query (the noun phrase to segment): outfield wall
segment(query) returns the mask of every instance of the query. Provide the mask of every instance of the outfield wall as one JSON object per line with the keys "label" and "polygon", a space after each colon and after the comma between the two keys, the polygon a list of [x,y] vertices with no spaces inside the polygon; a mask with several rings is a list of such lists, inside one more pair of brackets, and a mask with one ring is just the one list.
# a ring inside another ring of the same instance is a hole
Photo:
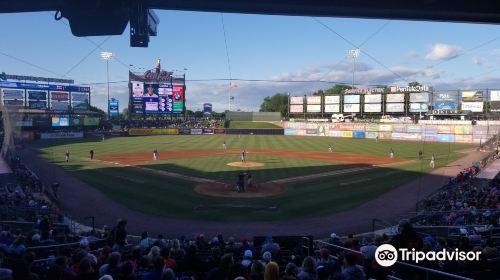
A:
{"label": "outfield wall", "polygon": [[368,123],[321,123],[299,122],[284,122],[284,134],[291,136],[325,136],[347,138],[367,138],[374,139],[376,138],[383,139],[417,141],[442,142],[469,143],[483,143],[500,132],[500,125],[453,125],[447,124],[433,125],[411,124],[390,124]]}

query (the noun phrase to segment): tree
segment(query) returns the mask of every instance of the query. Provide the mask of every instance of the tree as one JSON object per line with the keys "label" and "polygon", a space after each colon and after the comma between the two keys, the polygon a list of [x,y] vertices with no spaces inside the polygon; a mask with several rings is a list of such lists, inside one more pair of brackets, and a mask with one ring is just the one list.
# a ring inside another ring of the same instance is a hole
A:
{"label": "tree", "polygon": [[421,86],[421,84],[419,82],[415,81],[411,82],[407,85],[410,87],[414,87]]}
{"label": "tree", "polygon": [[98,113],[101,117],[106,117],[107,113],[105,112],[101,109],[97,107],[90,105],[89,106],[89,111]]}
{"label": "tree", "polygon": [[264,98],[263,102],[260,107],[260,112],[280,112],[282,116],[286,115],[288,110],[288,94],[284,93],[277,93],[272,96],[267,96],[269,97]]}
{"label": "tree", "polygon": [[122,112],[119,116],[121,119],[126,120],[128,119],[129,115],[129,110],[128,108],[124,108]]}
{"label": "tree", "polygon": [[313,93],[313,95],[319,96],[326,95],[338,95],[342,94],[345,89],[351,89],[352,87],[347,85],[343,85],[337,84],[335,86],[324,91],[323,90],[319,90]]}

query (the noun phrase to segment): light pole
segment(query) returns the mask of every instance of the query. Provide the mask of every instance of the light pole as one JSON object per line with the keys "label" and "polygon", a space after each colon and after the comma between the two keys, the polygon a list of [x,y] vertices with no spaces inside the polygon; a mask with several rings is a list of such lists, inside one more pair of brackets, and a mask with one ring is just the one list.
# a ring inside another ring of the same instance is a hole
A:
{"label": "light pole", "polygon": [[360,54],[360,49],[358,48],[354,49],[351,49],[347,51],[347,55],[352,58],[353,58],[353,63],[352,80],[352,89],[354,89],[354,84],[355,68],[355,64],[356,58],[358,58]]}
{"label": "light pole", "polygon": [[113,57],[113,53],[109,52],[101,52],[101,59],[102,59],[106,61],[107,77],[107,113],[108,121],[110,118],[109,102],[110,96],[109,77],[109,59],[110,61]]}

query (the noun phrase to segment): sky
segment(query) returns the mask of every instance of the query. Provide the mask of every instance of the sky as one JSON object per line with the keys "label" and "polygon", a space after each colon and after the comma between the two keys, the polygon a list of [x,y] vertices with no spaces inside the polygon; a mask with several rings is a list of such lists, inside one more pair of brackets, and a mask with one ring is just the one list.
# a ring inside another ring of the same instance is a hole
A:
{"label": "sky", "polygon": [[[374,84],[401,85],[414,81],[443,90],[500,88],[500,26],[480,24],[355,19],[231,14],[171,11],[157,11],[160,21],[157,38],[152,36],[148,48],[131,48],[129,42],[128,26],[122,36],[76,37],[72,35],[67,20],[55,21],[53,13],[0,14],[0,73],[74,79],[76,84],[90,84],[93,104],[105,110],[106,98],[106,63],[100,59],[100,51],[112,51],[117,58],[109,63],[111,97],[118,99],[122,110],[128,103],[128,70],[143,71],[154,67],[157,59],[161,59],[163,69],[186,75],[186,107],[192,110],[201,110],[203,103],[213,103],[213,110],[220,112],[229,108],[229,95],[235,96],[230,108],[246,111],[258,110],[263,98],[281,92],[297,95],[310,94],[319,89],[327,89],[338,83],[351,84],[354,66],[354,82],[361,87]],[[347,54],[347,50],[360,47],[361,52],[355,63]],[[229,88],[229,81],[215,81],[230,78],[235,79]],[[236,80],[268,80],[263,83]],[[299,82],[308,80],[331,82]]]}

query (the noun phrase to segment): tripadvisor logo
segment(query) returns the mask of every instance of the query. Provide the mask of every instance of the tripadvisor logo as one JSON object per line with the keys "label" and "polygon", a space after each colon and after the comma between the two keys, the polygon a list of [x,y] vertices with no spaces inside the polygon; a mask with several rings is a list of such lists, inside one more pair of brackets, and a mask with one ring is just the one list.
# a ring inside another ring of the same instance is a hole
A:
{"label": "tripadvisor logo", "polygon": [[375,253],[375,260],[380,266],[389,267],[395,264],[398,260],[403,261],[408,261],[418,263],[425,260],[428,261],[479,261],[481,251],[471,252],[459,251],[458,249],[452,250],[429,251],[430,252],[417,251],[413,249],[400,248],[398,253],[395,247],[389,244],[383,244],[378,247]]}

